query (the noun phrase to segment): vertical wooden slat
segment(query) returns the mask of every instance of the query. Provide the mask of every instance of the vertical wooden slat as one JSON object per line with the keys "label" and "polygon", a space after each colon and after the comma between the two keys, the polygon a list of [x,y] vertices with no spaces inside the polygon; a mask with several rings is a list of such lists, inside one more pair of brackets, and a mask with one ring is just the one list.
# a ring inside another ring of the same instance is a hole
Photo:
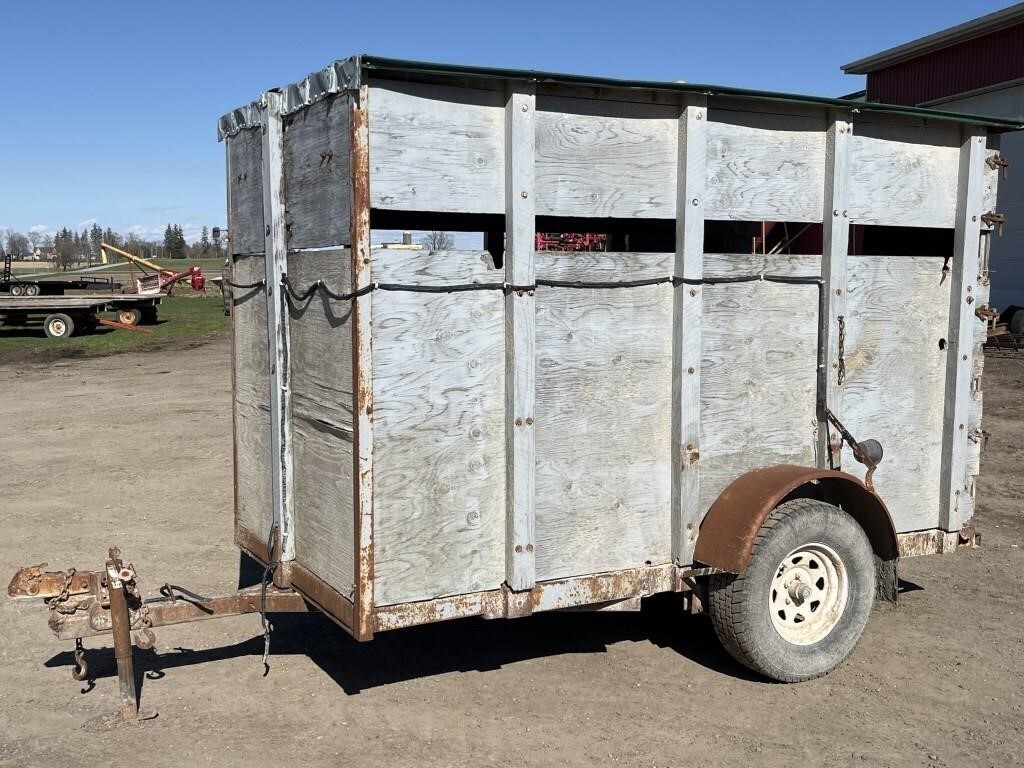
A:
{"label": "vertical wooden slat", "polygon": [[[291,480],[292,470],[291,415],[289,384],[289,338],[281,277],[287,272],[287,236],[285,214],[283,155],[282,94],[268,91],[262,131],[263,149],[263,201],[265,225],[265,265],[270,399],[273,512],[279,535],[278,559],[283,563],[294,559]],[[279,569],[274,581],[287,581],[287,569]]]}
{"label": "vertical wooden slat", "polygon": [[[367,640],[373,637],[374,587],[373,509],[373,416],[371,334],[372,293],[353,301],[352,320],[353,387],[355,396],[353,421],[355,582],[353,635],[358,640]],[[360,87],[357,99],[353,98],[351,126],[351,163],[353,184],[351,226],[352,290],[361,290],[371,284],[369,170],[368,89],[365,84]]]}
{"label": "vertical wooden slat", "polygon": [[823,228],[822,274],[824,285],[823,317],[819,318],[826,344],[823,375],[825,380],[824,392],[825,402],[819,403],[818,424],[817,465],[823,468],[831,466],[836,469],[841,467],[842,443],[839,433],[830,432],[824,408],[826,406],[841,419],[843,386],[840,382],[840,317],[847,321],[847,260],[849,237],[848,205],[850,178],[850,155],[852,123],[844,119],[842,113],[832,112],[827,130]]}
{"label": "vertical wooden slat", "polygon": [[959,501],[966,488],[969,431],[968,420],[971,397],[972,353],[976,306],[974,288],[979,272],[979,256],[986,138],[983,130],[973,127],[965,127],[961,146],[951,288],[944,411],[943,452],[940,501],[940,526],[947,531],[957,531],[966,521]]}
{"label": "vertical wooden slat", "polygon": [[[676,286],[673,309],[672,432],[672,555],[678,565],[691,564],[701,513],[699,503],[700,477],[700,394],[702,343],[703,286],[685,283]],[[707,118],[706,99],[702,96],[687,97],[680,114],[677,183],[675,276],[688,281],[699,281],[703,275],[705,171],[707,146]]]}
{"label": "vertical wooden slat", "polygon": [[[533,586],[535,579],[534,533],[535,519],[534,477],[535,473],[535,443],[534,420],[536,346],[535,341],[535,300],[533,290],[508,291],[506,299],[506,449],[507,453],[506,582],[512,590],[526,590]],[[535,89],[532,84],[514,83],[509,86],[506,106],[505,165],[506,236],[505,261],[506,282],[520,286],[533,286],[535,279],[534,249],[535,211],[534,169],[535,165]]]}

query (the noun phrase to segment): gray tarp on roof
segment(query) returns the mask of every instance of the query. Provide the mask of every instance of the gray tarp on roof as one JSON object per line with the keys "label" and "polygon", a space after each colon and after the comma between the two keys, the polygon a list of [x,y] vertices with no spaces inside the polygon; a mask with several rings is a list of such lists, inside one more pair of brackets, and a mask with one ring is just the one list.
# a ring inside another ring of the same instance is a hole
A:
{"label": "gray tarp on roof", "polygon": [[[1024,127],[1017,121],[993,117],[969,115],[921,108],[710,85],[619,79],[538,71],[440,64],[361,55],[337,61],[297,82],[274,90],[284,95],[284,114],[295,112],[331,94],[360,87],[363,70],[375,70],[385,73],[477,77],[604,87],[728,96],[765,101],[805,104],[847,109],[853,112],[875,112],[926,118],[932,120],[986,126],[999,130],[1015,130]],[[221,141],[243,129],[260,125],[260,115],[265,105],[265,97],[232,111],[220,118],[218,125],[218,137]]]}

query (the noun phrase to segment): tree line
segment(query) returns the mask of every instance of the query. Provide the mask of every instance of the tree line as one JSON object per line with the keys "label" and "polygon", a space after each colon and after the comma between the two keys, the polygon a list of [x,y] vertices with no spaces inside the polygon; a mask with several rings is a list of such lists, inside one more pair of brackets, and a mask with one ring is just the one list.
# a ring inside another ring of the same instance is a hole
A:
{"label": "tree line", "polygon": [[11,229],[0,230],[0,256],[8,254],[15,260],[30,259],[36,254],[63,270],[97,261],[100,256],[100,244],[105,242],[142,258],[155,259],[190,259],[224,257],[225,245],[217,228],[212,232],[204,225],[199,239],[193,244],[187,243],[181,225],[167,223],[162,240],[146,239],[132,232],[124,234],[94,223],[81,231],[64,226],[52,234],[29,230],[27,234]]}

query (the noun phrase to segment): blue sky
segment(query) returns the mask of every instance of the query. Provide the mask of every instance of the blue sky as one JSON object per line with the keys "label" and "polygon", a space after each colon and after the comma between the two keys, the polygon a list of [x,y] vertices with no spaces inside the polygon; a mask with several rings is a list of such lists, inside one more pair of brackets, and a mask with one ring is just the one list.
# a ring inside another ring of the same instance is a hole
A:
{"label": "blue sky", "polygon": [[295,80],[335,59],[362,52],[401,58],[597,74],[614,77],[687,81],[836,96],[862,88],[862,78],[841,75],[840,64],[1007,6],[1007,2],[926,0],[840,2],[601,2],[387,2],[383,0],[318,2],[93,2],[0,0],[4,41],[0,55],[0,228],[85,226],[93,219],[118,230],[158,236],[167,222],[181,223],[192,238],[203,224],[225,226],[224,147],[216,141],[215,124],[221,113],[254,99],[267,88]]}

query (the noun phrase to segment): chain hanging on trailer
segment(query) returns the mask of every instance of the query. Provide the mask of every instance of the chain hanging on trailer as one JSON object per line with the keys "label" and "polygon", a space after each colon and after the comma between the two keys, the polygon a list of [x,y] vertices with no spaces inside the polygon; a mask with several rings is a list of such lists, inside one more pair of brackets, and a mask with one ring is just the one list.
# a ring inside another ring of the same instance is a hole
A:
{"label": "chain hanging on trailer", "polygon": [[846,375],[845,352],[845,345],[846,333],[844,316],[840,315],[838,318],[838,342],[837,385],[843,385]]}

